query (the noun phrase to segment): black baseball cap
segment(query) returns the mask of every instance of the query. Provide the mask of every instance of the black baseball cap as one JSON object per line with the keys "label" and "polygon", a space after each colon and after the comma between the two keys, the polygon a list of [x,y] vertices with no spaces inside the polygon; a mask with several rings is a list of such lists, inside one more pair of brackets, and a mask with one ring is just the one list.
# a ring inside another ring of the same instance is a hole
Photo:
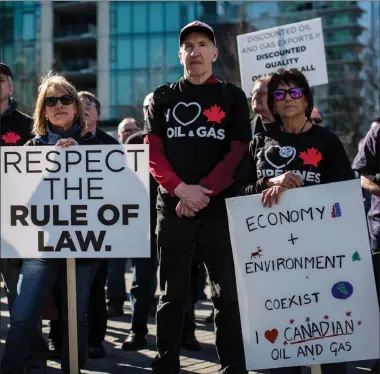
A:
{"label": "black baseball cap", "polygon": [[0,72],[2,72],[8,76],[10,76],[13,80],[13,76],[11,70],[8,65],[4,64],[5,63],[0,62]]}
{"label": "black baseball cap", "polygon": [[216,40],[214,31],[211,26],[205,23],[198,21],[193,21],[182,28],[182,29],[179,36],[179,45],[181,46],[186,36],[192,32],[198,32],[203,33],[208,36],[208,37],[214,44],[216,47]]}

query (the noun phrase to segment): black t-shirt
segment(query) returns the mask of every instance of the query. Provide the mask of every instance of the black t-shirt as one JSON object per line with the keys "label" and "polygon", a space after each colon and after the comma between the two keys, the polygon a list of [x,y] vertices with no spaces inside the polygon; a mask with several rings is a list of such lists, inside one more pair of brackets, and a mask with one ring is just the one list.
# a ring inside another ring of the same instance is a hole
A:
{"label": "black t-shirt", "polygon": [[[251,138],[248,107],[245,94],[241,89],[229,83],[219,83],[194,85],[184,78],[170,86],[162,86],[156,90],[145,121],[144,135],[158,135],[163,141],[165,155],[175,173],[187,184],[198,184],[202,178],[206,177],[229,151],[232,140],[247,143]],[[158,204],[175,206],[179,199],[172,196],[160,185],[159,190],[159,199]],[[236,188],[229,188],[210,200],[218,199],[224,205],[224,197],[231,196],[231,191],[235,192]]]}
{"label": "black t-shirt", "polygon": [[295,134],[283,132],[278,124],[273,123],[267,131],[256,135],[250,144],[248,153],[242,161],[236,171],[235,176],[240,185],[240,192],[244,194],[258,193],[266,188],[264,180],[278,176],[290,171],[302,177],[305,186],[348,180],[353,179],[354,175],[349,160],[342,144],[337,136],[325,128],[318,126],[313,126],[306,132]]}

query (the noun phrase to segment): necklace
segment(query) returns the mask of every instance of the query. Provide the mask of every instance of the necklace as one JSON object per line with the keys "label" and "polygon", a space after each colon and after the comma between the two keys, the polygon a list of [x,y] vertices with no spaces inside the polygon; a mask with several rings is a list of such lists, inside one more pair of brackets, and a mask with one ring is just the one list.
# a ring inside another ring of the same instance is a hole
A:
{"label": "necklace", "polygon": [[[308,120],[307,118],[303,126],[299,132],[299,133],[296,134],[302,133],[308,121]],[[283,132],[288,133],[285,128],[283,124],[282,127]]]}

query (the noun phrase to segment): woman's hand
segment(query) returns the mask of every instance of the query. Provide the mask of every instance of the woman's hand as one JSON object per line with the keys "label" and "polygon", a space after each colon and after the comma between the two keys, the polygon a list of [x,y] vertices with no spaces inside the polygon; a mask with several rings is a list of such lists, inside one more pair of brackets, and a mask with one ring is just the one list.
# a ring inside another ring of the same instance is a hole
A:
{"label": "woman's hand", "polygon": [[72,138],[66,138],[64,139],[60,139],[56,144],[56,146],[64,148],[67,147],[78,145],[78,142]]}
{"label": "woman's hand", "polygon": [[287,190],[288,188],[280,186],[273,186],[261,192],[261,200],[262,202],[264,207],[267,207],[271,208],[272,204],[276,204],[279,202],[279,198],[282,193],[283,192]]}
{"label": "woman's hand", "polygon": [[294,188],[299,187],[304,185],[303,179],[299,176],[289,171],[285,173],[276,177],[270,178],[268,181],[268,186],[270,187],[275,186],[279,186],[287,188]]}

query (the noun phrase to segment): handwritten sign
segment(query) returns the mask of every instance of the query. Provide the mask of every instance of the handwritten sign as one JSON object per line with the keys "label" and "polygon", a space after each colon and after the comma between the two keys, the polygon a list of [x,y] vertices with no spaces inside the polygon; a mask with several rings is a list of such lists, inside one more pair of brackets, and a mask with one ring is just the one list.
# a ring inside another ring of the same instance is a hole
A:
{"label": "handwritten sign", "polygon": [[379,313],[364,209],[359,181],[350,181],[290,190],[282,195],[280,203],[271,208],[263,208],[259,195],[226,199],[235,266],[247,369],[257,370],[302,365],[315,365],[326,363],[374,359],[379,357]]}
{"label": "handwritten sign", "polygon": [[74,146],[66,149],[47,146],[31,147],[1,147],[1,258],[73,258],[150,257],[149,230],[150,221],[148,151],[147,145],[108,145],[96,146]]}
{"label": "handwritten sign", "polygon": [[237,36],[237,41],[242,87],[247,96],[250,97],[254,82],[258,79],[265,76],[270,76],[280,68],[297,68],[305,74],[311,87],[328,83],[328,78],[321,17],[309,20],[249,33]]}

